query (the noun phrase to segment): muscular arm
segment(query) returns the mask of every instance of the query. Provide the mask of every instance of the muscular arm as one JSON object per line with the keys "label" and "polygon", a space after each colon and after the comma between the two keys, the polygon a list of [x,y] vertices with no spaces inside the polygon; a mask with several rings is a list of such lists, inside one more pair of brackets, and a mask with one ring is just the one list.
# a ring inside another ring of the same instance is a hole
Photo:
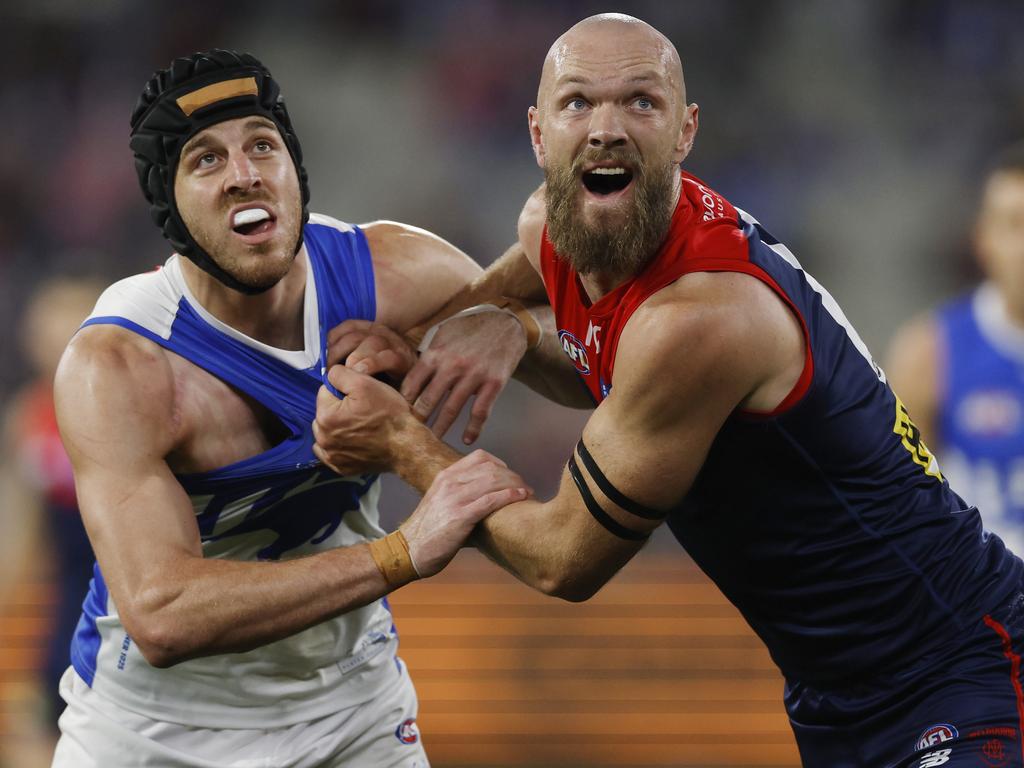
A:
{"label": "muscular arm", "polygon": [[193,657],[248,650],[293,634],[332,617],[368,603],[396,587],[387,584],[365,544],[330,550],[300,559],[268,563],[205,559],[191,501],[168,467],[166,457],[186,441],[188,428],[178,408],[176,387],[167,352],[137,335],[116,327],[100,326],[82,330],[67,350],[57,373],[55,399],[62,436],[73,463],[82,515],[104,577],[127,630],[149,663],[165,667]]}
{"label": "muscular arm", "polygon": [[[541,279],[522,245],[515,244],[485,273],[456,247],[423,230],[388,221],[364,225],[376,272],[377,323],[351,320],[332,330],[330,363],[348,359],[350,365],[362,362],[372,372],[387,371],[404,376],[402,391],[422,420],[437,412],[434,430],[441,436],[447,431],[471,396],[474,400],[464,438],[468,444],[475,440],[493,405],[511,374],[550,399],[575,407],[592,407],[592,402],[560,348]],[[418,360],[392,329],[418,341],[428,328],[464,308],[483,303],[497,304],[507,297],[522,300],[541,332],[541,345],[526,351],[526,322],[498,311],[451,319],[438,328],[429,347]],[[520,237],[530,242],[537,262],[543,222],[543,199],[530,199],[520,219]]]}
{"label": "muscular arm", "polygon": [[[583,408],[593,407],[593,403],[560,346],[553,314],[540,275],[540,247],[545,219],[543,188],[539,188],[526,202],[518,220],[518,240],[502,256],[449,299],[442,308],[417,327],[420,336],[428,328],[464,309],[478,304],[499,303],[503,297],[520,300],[526,307],[541,331],[541,344],[522,354],[522,346],[515,353],[522,356],[513,374],[517,379],[548,399],[570,407]],[[403,395],[416,400],[415,407],[422,415],[430,414],[443,390],[442,381],[437,381],[420,397],[420,392],[433,373],[430,364],[431,356],[444,352],[447,345],[457,347],[462,343],[460,338],[470,334],[483,334],[485,344],[509,344],[509,334],[519,335],[514,326],[509,326],[505,335],[495,336],[492,328],[475,327],[472,317],[441,329],[424,358],[425,365],[413,369],[403,388]]]}
{"label": "muscular arm", "polygon": [[[804,363],[804,342],[798,321],[768,288],[752,277],[733,274],[701,274],[687,276],[649,300],[633,316],[620,337],[612,393],[595,411],[584,430],[583,441],[607,481],[632,501],[664,515],[679,504],[691,486],[721,425],[737,407],[768,412],[784,399],[800,376]],[[605,583],[642,545],[640,539],[659,525],[661,520],[639,516],[610,501],[579,455],[580,472],[598,507],[614,522],[604,526],[586,505],[573,479],[565,472],[557,495],[547,502],[525,501],[498,511],[477,528],[476,539],[482,550],[529,585],[570,600],[586,599]],[[422,429],[391,445],[394,469],[413,485],[423,488],[436,467],[445,465],[447,449]],[[611,533],[609,528],[625,529],[632,539]]]}
{"label": "muscular arm", "polygon": [[888,380],[895,393],[902,399],[923,437],[931,447],[941,442],[938,426],[939,409],[942,383],[941,363],[942,347],[938,326],[933,316],[923,316],[913,320],[900,329],[892,340],[884,369]]}
{"label": "muscular arm", "polygon": [[[585,426],[581,440],[610,484],[629,499],[664,515],[681,503],[696,477],[722,424],[738,406],[768,411],[784,398],[799,376],[803,361],[802,335],[794,319],[768,289],[743,275],[699,275],[686,278],[694,284],[650,301],[630,319],[620,339],[612,390]],[[510,507],[478,526],[477,541],[484,551],[528,583],[548,593],[572,600],[586,600],[629,560],[643,544],[612,534],[588,509],[576,485],[565,470],[557,496],[545,504],[525,502]],[[577,453],[576,461],[598,506],[623,528],[639,533],[651,533],[661,522],[632,514],[611,501],[600,489]]]}

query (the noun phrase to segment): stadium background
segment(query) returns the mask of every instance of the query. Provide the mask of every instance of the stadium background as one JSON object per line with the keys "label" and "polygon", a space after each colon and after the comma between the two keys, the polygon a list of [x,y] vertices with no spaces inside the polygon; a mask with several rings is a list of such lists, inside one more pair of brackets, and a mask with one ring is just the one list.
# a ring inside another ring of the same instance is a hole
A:
{"label": "stadium background", "polygon": [[[4,124],[0,171],[0,399],[5,403],[28,376],[16,337],[27,299],[42,280],[58,274],[99,275],[107,281],[161,264],[170,251],[148,219],[127,148],[128,114],[146,78],[176,55],[216,46],[251,51],[265,62],[282,85],[311,172],[312,208],[355,223],[385,217],[431,228],[486,265],[512,241],[518,207],[541,178],[530,151],[525,120],[547,46],[571,23],[594,12],[620,9],[652,22],[675,42],[684,60],[689,98],[701,105],[701,131],[687,167],[787,242],[810,272],[829,288],[878,357],[898,322],[969,285],[975,274],[969,255],[970,222],[983,165],[995,149],[1024,135],[1024,3],[972,0],[714,0],[629,2],[460,0],[352,2],[131,2],[127,0],[0,2],[0,111]],[[404,651],[422,694],[421,727],[435,766],[796,766],[797,759],[779,701],[782,685],[759,642],[672,543],[660,537],[593,602],[572,607],[535,596],[468,552],[447,573],[399,592],[394,601]],[[27,569],[0,593],[0,766],[40,766],[32,682],[51,597],[45,536]],[[551,490],[584,416],[546,406],[513,385],[501,401],[481,444],[508,459],[542,491]],[[382,507],[391,522],[409,512],[413,498],[390,482]],[[19,509],[0,510],[0,534],[23,524]]]}

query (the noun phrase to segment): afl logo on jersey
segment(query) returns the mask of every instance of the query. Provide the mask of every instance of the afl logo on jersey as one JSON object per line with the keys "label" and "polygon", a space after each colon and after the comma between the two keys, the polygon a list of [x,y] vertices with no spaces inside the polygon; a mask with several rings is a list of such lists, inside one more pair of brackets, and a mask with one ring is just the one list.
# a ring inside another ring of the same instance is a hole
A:
{"label": "afl logo on jersey", "polygon": [[408,718],[398,725],[396,732],[396,736],[401,743],[406,744],[414,744],[418,742],[419,736],[418,728],[416,724],[415,718]]}
{"label": "afl logo on jersey", "polygon": [[916,750],[924,750],[950,740],[954,739],[958,737],[958,730],[953,725],[945,724],[937,724],[926,729],[919,738],[916,744]]}
{"label": "afl logo on jersey", "polygon": [[584,375],[589,375],[591,371],[589,364],[588,356],[584,346],[579,339],[567,330],[559,330],[559,340],[565,353],[573,363],[578,371]]}

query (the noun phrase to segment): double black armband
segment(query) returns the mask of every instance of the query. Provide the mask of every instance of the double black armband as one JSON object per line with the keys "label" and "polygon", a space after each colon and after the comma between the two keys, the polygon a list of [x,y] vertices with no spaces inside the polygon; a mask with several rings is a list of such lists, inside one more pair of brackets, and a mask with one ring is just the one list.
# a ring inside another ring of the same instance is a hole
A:
{"label": "double black armband", "polygon": [[[581,439],[576,446],[576,450],[588,472],[603,494],[610,500],[624,510],[643,519],[660,521],[664,520],[667,514],[639,503],[623,494],[611,483],[600,469]],[[614,535],[625,540],[642,541],[648,538],[650,534],[635,531],[619,523],[604,510],[594,497],[573,455],[568,462],[568,470],[589,512],[604,528]]]}

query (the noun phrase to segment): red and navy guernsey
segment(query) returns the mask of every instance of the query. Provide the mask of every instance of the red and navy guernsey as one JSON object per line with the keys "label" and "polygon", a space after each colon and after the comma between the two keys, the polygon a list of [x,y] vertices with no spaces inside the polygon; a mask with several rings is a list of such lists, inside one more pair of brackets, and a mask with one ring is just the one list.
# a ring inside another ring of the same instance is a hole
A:
{"label": "red and navy guernsey", "polygon": [[611,391],[619,336],[634,311],[649,297],[689,272],[739,272],[766,283],[801,321],[807,344],[805,369],[790,394],[771,414],[734,413],[719,432],[691,490],[669,517],[669,527],[683,547],[738,608],[765,644],[788,679],[822,686],[903,668],[951,646],[959,634],[1018,591],[1024,566],[997,537],[984,531],[979,513],[952,491],[899,399],[830,294],[802,268],[792,253],[754,220],[690,174],[682,172],[682,191],[667,238],[652,261],[635,277],[592,304],[569,263],[556,254],[545,232],[541,249],[542,274],[563,346],[597,404]]}

